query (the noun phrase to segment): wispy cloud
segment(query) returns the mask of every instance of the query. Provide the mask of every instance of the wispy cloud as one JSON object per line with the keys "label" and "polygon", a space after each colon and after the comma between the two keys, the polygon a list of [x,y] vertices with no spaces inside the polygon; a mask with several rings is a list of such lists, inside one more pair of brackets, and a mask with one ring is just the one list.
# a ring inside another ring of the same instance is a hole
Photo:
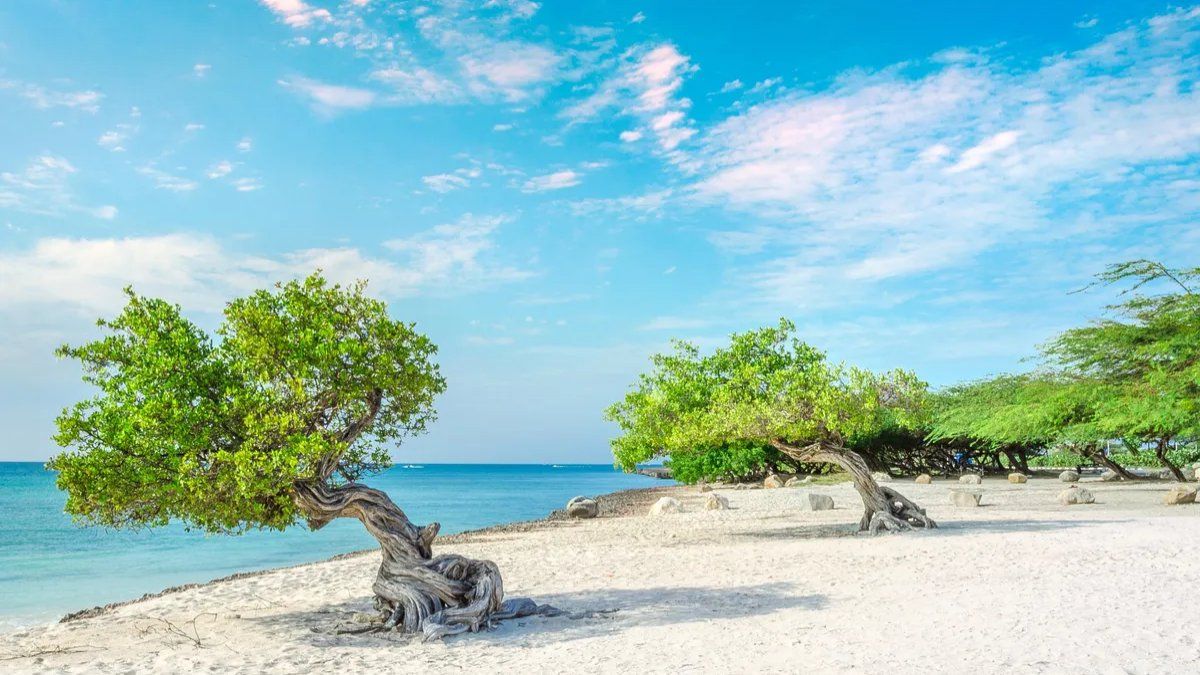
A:
{"label": "wispy cloud", "polygon": [[333,17],[328,10],[321,8],[315,8],[301,0],[260,0],[262,4],[271,11],[284,23],[294,28],[305,28],[317,22],[329,22]]}
{"label": "wispy cloud", "polygon": [[58,216],[75,213],[85,213],[104,220],[112,220],[118,215],[117,207],[111,205],[87,206],[79,204],[70,188],[69,180],[78,170],[70,161],[60,156],[47,154],[32,159],[21,171],[0,171],[0,207],[39,215]]}
{"label": "wispy cloud", "polygon": [[69,91],[53,90],[39,85],[9,80],[0,80],[0,90],[12,90],[37,108],[48,109],[60,107],[80,110],[90,113],[95,113],[99,111],[101,102],[104,97],[102,93],[90,89]]}
{"label": "wispy cloud", "polygon": [[582,180],[582,175],[574,170],[565,169],[547,174],[531,177],[522,186],[522,191],[527,193],[542,192],[562,189],[579,185]]}
{"label": "wispy cloud", "polygon": [[1021,69],[965,51],[868,73],[848,72],[823,91],[776,95],[703,131],[683,153],[690,184],[674,197],[701,206],[717,206],[747,215],[747,226],[713,234],[712,240],[736,253],[774,252],[775,256],[734,274],[756,287],[750,294],[766,303],[806,306],[836,299],[878,281],[934,272],[967,264],[994,247],[1090,236],[1082,224],[1108,220],[1107,231],[1173,223],[1177,231],[1197,216],[1195,202],[1166,198],[1173,185],[1197,180],[1193,160],[1200,155],[1200,92],[1185,84],[1200,79],[1200,60],[1181,55],[1200,40],[1200,9],[1174,11],[1109,35],[1084,49],[1052,56],[1033,69]]}
{"label": "wispy cloud", "polygon": [[381,252],[370,253],[357,248],[315,248],[288,252],[275,257],[255,256],[233,249],[211,236],[181,233],[127,238],[42,238],[27,248],[0,250],[0,313],[29,308],[50,308],[84,316],[115,312],[123,302],[122,288],[131,284],[140,293],[162,296],[199,311],[215,311],[228,298],[268,284],[280,278],[299,277],[320,268],[329,279],[342,283],[366,278],[372,292],[388,297],[467,292],[490,284],[516,281],[528,277],[525,271],[494,261],[492,235],[507,219],[503,217],[467,217],[412,236],[384,242]]}
{"label": "wispy cloud", "polygon": [[326,83],[302,77],[294,77],[279,81],[281,85],[296,92],[308,101],[314,110],[323,114],[333,114],[339,111],[361,109],[371,106],[377,97],[376,92],[367,89]]}
{"label": "wispy cloud", "polygon": [[149,163],[137,168],[137,172],[151,179],[157,189],[166,190],[172,192],[191,192],[200,186],[195,180],[160,169],[152,163]]}

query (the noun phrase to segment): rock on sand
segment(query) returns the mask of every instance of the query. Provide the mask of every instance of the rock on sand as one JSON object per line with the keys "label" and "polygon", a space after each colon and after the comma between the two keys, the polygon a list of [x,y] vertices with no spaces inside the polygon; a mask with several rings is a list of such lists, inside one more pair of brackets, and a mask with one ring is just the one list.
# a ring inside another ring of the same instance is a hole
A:
{"label": "rock on sand", "polygon": [[662,497],[652,505],[649,511],[649,516],[660,516],[675,513],[681,513],[683,509],[680,501],[671,497]]}

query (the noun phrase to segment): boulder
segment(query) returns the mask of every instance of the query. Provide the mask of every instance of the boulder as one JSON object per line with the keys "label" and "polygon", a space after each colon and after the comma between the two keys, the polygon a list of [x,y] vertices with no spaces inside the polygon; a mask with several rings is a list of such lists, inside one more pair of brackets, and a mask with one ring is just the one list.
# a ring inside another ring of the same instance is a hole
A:
{"label": "boulder", "polygon": [[726,510],[730,509],[728,499],[715,493],[709,493],[705,502],[705,510]]}
{"label": "boulder", "polygon": [[977,474],[965,474],[960,477],[959,482],[963,484],[973,484],[978,485],[982,483],[982,478]]}
{"label": "boulder", "polygon": [[771,473],[763,482],[763,488],[779,488],[784,487],[785,483],[783,479],[777,475]]}
{"label": "boulder", "polygon": [[569,501],[566,506],[567,515],[574,518],[587,519],[598,517],[599,509],[598,505],[595,500],[582,496],[576,496]]}
{"label": "boulder", "polygon": [[932,477],[928,474],[919,474],[915,479],[915,483],[920,484],[932,484]]}
{"label": "boulder", "polygon": [[1089,490],[1073,485],[1072,486],[1060,492],[1058,496],[1059,503],[1063,505],[1090,504],[1095,502],[1095,497]]}
{"label": "boulder", "polygon": [[671,497],[662,497],[652,505],[649,511],[649,516],[661,516],[669,514],[678,513],[682,513],[682,505],[680,501]]}
{"label": "boulder", "polygon": [[703,493],[707,493],[712,491],[712,487],[706,483],[701,483],[698,487],[699,492]]}
{"label": "boulder", "polygon": [[801,503],[802,508],[811,511],[816,511],[833,510],[835,507],[833,498],[829,495],[808,493]]}
{"label": "boulder", "polygon": [[797,476],[793,476],[784,483],[784,487],[795,487],[801,485],[806,481]]}
{"label": "boulder", "polygon": [[1066,470],[1059,474],[1059,481],[1067,483],[1074,483],[1080,481],[1080,476],[1078,472],[1071,470]]}
{"label": "boulder", "polygon": [[1169,505],[1173,505],[1190,504],[1195,503],[1197,496],[1197,489],[1184,485],[1180,485],[1171,488],[1164,496],[1164,504]]}
{"label": "boulder", "polygon": [[1110,469],[1105,471],[1101,475],[1101,480],[1106,482],[1110,482],[1120,480],[1121,478],[1120,474]]}
{"label": "boulder", "polygon": [[884,472],[874,472],[872,475],[873,478],[877,483],[892,482],[892,477],[888,473]]}
{"label": "boulder", "polygon": [[1185,479],[1189,481],[1195,481],[1197,476],[1196,470],[1191,467],[1182,467],[1181,471],[1184,475]]}
{"label": "boulder", "polygon": [[1023,484],[1028,481],[1028,477],[1021,473],[1014,472],[1008,475],[1008,482],[1015,484]]}
{"label": "boulder", "polygon": [[950,495],[951,503],[958,507],[979,507],[982,495],[982,491],[951,490]]}

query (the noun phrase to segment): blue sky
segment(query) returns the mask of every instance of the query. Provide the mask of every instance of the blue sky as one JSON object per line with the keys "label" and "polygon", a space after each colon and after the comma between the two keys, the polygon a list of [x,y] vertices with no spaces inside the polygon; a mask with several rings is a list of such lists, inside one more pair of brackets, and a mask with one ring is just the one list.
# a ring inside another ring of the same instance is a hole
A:
{"label": "blue sky", "polygon": [[1098,313],[1103,294],[1068,294],[1110,262],[1142,256],[1195,266],[1200,252],[1200,100],[1200,9],[1156,2],[807,2],[709,3],[494,0],[479,3],[285,0],[181,3],[9,0],[0,6],[0,421],[6,432],[0,459],[43,459],[56,410],[85,394],[74,366],[52,358],[54,345],[94,335],[93,319],[117,311],[124,284],[180,303],[208,327],[227,298],[319,267],[336,280],[368,278],[372,291],[434,338],[449,385],[432,432],[398,451],[401,461],[608,461],[609,428],[600,415],[671,336],[714,346],[727,334],[790,316],[809,340],[836,357],[874,368],[912,367],[935,386],[1015,368],[1047,336]]}

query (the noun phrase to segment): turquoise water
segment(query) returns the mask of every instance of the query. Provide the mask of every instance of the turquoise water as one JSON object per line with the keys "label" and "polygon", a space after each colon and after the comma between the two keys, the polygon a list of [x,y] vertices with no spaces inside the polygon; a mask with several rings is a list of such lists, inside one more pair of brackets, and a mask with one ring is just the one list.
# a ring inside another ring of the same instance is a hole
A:
{"label": "turquoise water", "polygon": [[[338,553],[373,547],[376,543],[355,520],[341,519],[315,533],[299,527],[283,532],[253,532],[236,537],[187,532],[179,525],[134,532],[79,527],[62,512],[65,496],[54,486],[54,476],[38,463],[0,463],[0,631],[27,624],[54,620],[69,611],[131,598],[169,586],[204,581],[241,571],[284,566],[327,558]],[[365,482],[388,492],[416,524],[437,520],[446,534],[498,524],[543,517],[575,495],[592,495],[655,484],[654,479],[621,473],[606,465],[461,465],[432,464],[409,468],[398,466]]]}

